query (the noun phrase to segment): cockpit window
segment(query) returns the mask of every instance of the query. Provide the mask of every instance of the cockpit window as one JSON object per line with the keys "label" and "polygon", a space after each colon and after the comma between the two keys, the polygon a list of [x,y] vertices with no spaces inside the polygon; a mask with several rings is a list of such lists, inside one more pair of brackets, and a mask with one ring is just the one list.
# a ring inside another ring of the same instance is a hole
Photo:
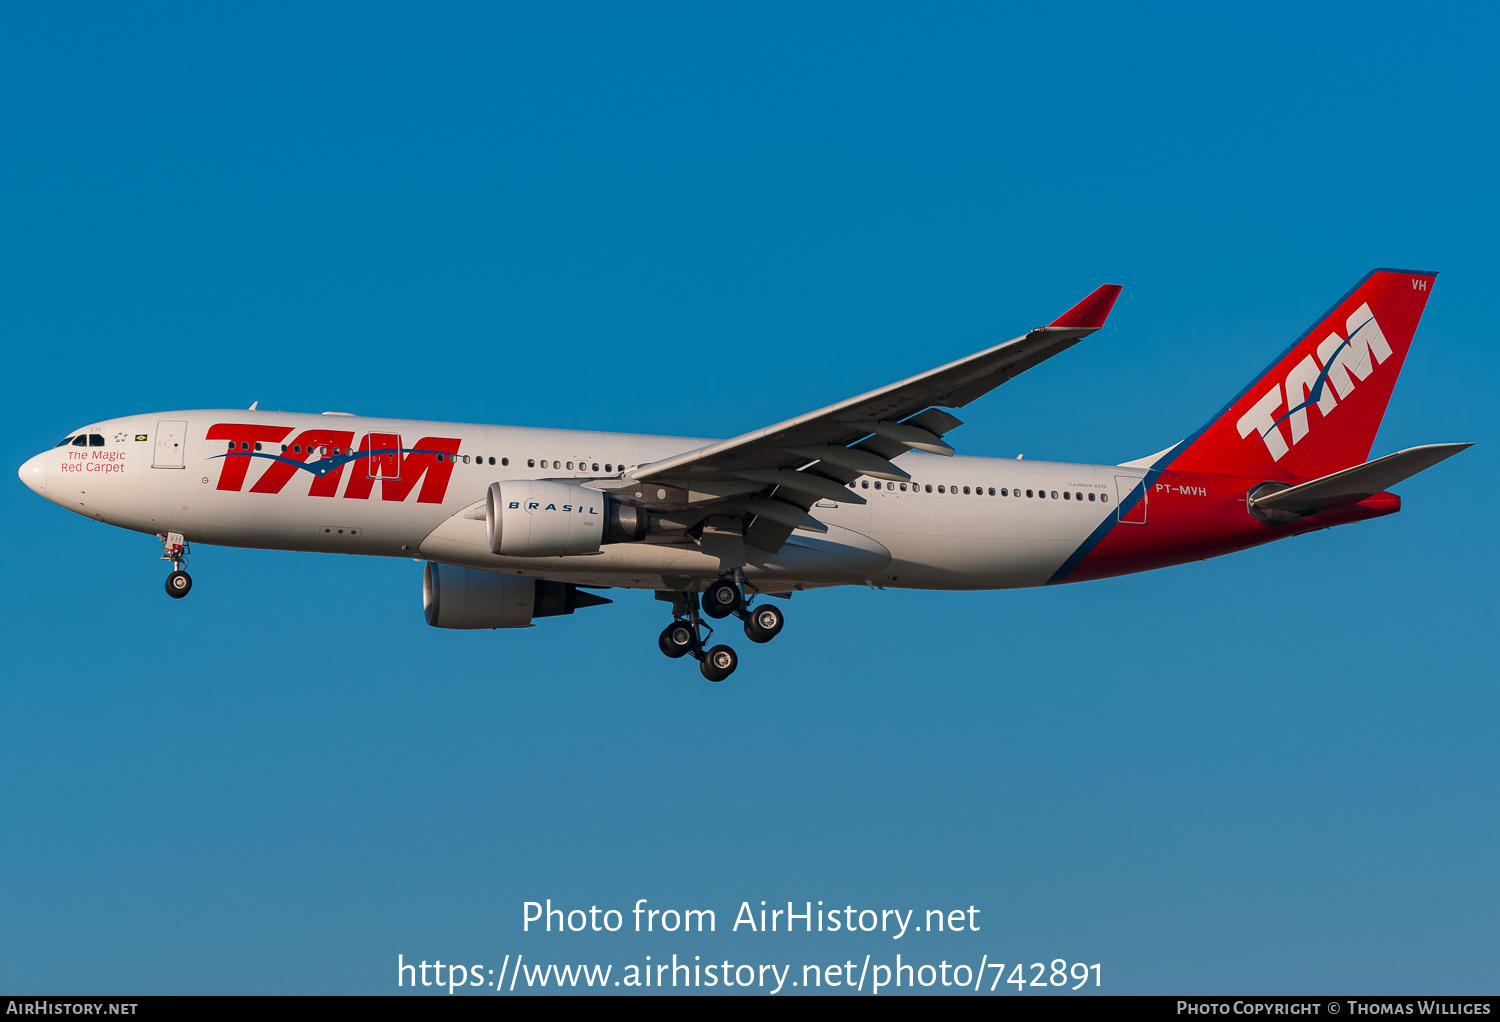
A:
{"label": "cockpit window", "polygon": [[54,446],[57,447],[67,446],[74,441],[74,437],[70,435],[64,439]]}
{"label": "cockpit window", "polygon": [[88,437],[89,446],[94,447],[100,447],[105,446],[105,440],[103,436],[99,434],[89,434]]}
{"label": "cockpit window", "polygon": [[79,434],[73,441],[73,446],[86,446],[88,442],[88,438],[86,434]]}

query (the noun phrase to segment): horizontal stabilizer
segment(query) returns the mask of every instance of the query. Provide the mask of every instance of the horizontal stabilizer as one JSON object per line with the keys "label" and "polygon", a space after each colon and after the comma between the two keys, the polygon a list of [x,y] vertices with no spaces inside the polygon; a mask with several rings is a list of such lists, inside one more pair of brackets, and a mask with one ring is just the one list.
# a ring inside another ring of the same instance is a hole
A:
{"label": "horizontal stabilizer", "polygon": [[1355,504],[1470,447],[1471,443],[1427,444],[1408,449],[1304,483],[1254,498],[1252,502],[1256,508],[1298,512],[1306,512],[1321,508]]}

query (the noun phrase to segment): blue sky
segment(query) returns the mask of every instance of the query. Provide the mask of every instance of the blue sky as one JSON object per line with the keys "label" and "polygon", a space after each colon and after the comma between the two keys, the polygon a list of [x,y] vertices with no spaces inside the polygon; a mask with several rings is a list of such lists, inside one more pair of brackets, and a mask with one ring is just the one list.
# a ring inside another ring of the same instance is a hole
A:
{"label": "blue sky", "polygon": [[[0,988],[41,992],[390,992],[397,956],[496,964],[507,954],[621,964],[680,954],[800,963],[872,955],[1101,962],[1110,992],[1494,992],[1500,948],[1494,653],[1496,97],[1492,8],[1394,5],[1122,8],[1106,5],[569,6],[31,5],[1,12],[0,311],[6,453],[14,466],[85,421],[170,407],[261,407],[708,436],[732,435],[903,377],[1043,324],[1102,281],[1126,285],[1108,329],[968,408],[953,438],[963,453],[1114,463],[1154,452],[1187,435],[1372,266],[1442,271],[1373,452],[1465,439],[1479,446],[1401,486],[1402,514],[1159,573],[1052,589],[959,595],[846,589],[797,596],[785,632],[717,687],[654,649],[664,606],[642,593],[522,632],[445,633],[422,623],[419,564],[199,547],[190,599],[168,601],[153,540],[69,516],[12,481],[0,498],[14,544],[0,591],[6,670],[0,689]],[[714,907],[725,924],[744,899],[903,908],[980,906],[983,931],[903,944],[840,936],[676,938],[521,934],[521,902],[549,898],[562,905]]]}

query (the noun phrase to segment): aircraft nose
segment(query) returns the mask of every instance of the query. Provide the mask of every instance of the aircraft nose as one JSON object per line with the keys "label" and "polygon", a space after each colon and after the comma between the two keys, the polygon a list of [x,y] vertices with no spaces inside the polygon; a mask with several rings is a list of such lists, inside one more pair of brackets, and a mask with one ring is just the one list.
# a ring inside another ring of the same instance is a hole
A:
{"label": "aircraft nose", "polygon": [[25,462],[18,470],[18,476],[25,485],[34,492],[45,497],[46,479],[45,454],[38,454]]}

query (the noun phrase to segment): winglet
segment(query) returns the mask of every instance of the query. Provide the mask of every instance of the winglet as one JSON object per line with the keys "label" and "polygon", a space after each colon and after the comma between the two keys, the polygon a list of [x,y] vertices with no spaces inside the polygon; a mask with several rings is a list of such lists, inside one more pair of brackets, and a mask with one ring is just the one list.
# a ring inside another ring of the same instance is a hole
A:
{"label": "winglet", "polygon": [[1099,329],[1103,326],[1122,288],[1121,285],[1106,284],[1101,286],[1050,324],[1051,327],[1087,330],[1091,331]]}

